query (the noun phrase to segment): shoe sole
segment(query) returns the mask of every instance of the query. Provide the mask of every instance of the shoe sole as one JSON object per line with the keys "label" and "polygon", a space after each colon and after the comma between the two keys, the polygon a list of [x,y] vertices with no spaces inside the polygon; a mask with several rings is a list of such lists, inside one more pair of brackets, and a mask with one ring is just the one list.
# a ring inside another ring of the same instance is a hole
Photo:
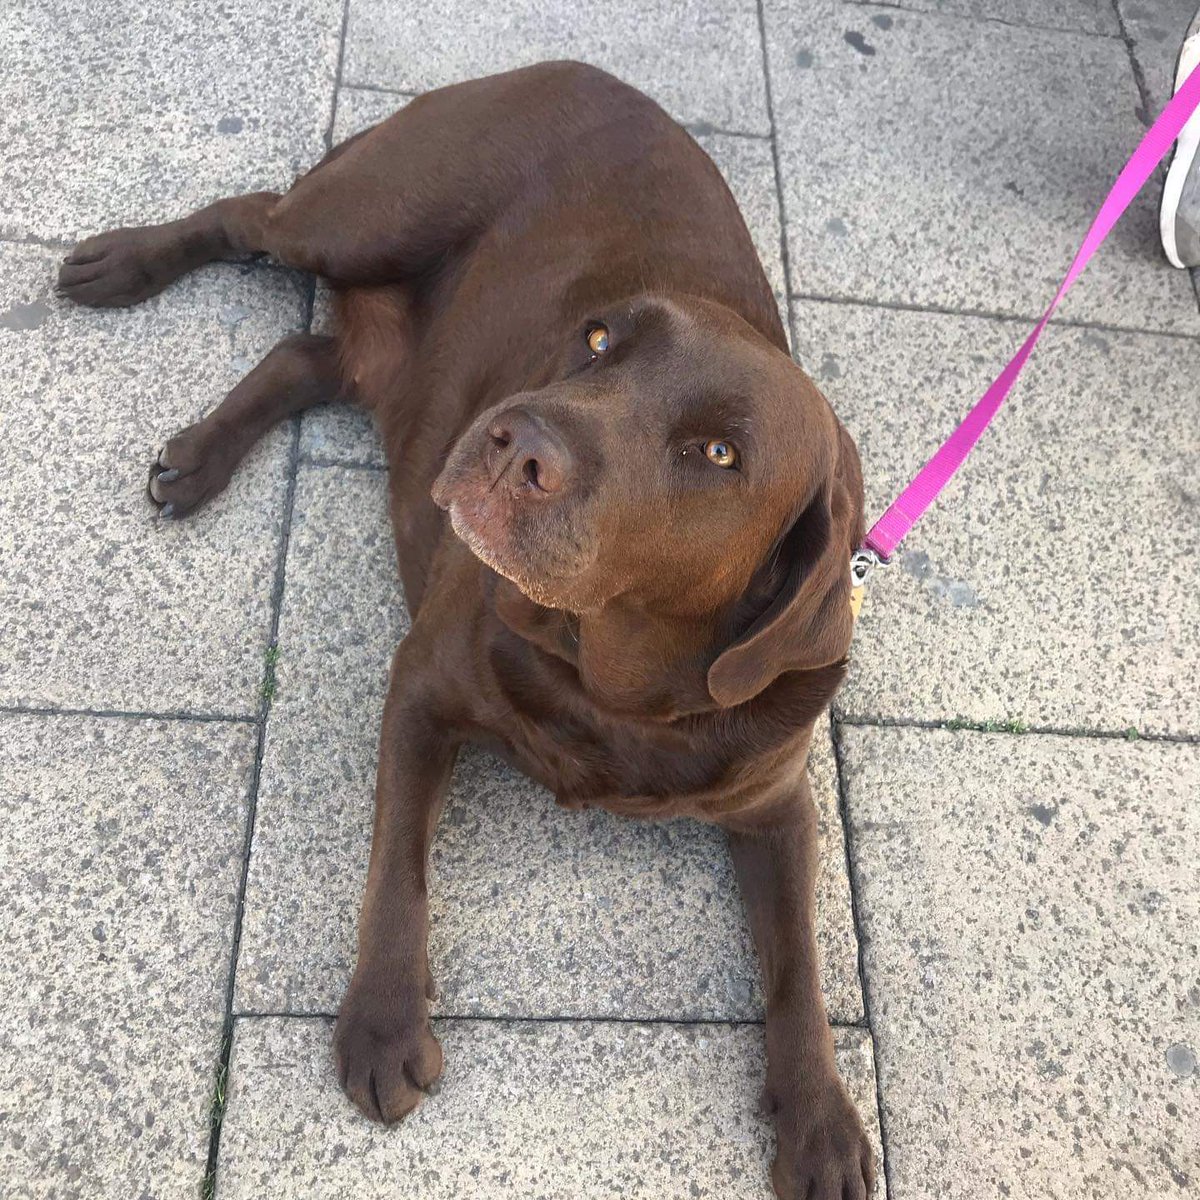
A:
{"label": "shoe sole", "polygon": [[[1200,112],[1196,112],[1186,123],[1177,143],[1164,185],[1160,210],[1160,231],[1163,248],[1170,263],[1178,269],[1189,265],[1181,260],[1178,250],[1176,232],[1177,213],[1184,187],[1200,149]],[[1176,66],[1174,86],[1176,91],[1200,62],[1200,35],[1193,35],[1184,41]]]}

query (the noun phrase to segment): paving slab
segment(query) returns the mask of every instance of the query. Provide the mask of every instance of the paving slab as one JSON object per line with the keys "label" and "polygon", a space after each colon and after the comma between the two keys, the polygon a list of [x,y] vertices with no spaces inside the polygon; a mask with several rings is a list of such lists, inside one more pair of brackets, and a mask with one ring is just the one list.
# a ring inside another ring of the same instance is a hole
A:
{"label": "paving slab", "polygon": [[[697,129],[694,135],[722,172],[740,206],[773,289],[787,328],[787,283],[782,261],[780,212],[771,147],[768,140]],[[383,452],[369,416],[343,406],[323,406],[306,413],[302,427],[301,454],[323,462],[384,464]],[[344,86],[339,92],[334,134],[338,142],[389,117],[409,101],[407,96]],[[314,311],[314,329],[322,333],[333,330],[328,290],[320,286]]]}
{"label": "paving slab", "polygon": [[[934,14],[848,5],[832,14],[828,5],[768,0],[765,6],[792,286],[794,293],[1036,317],[1048,304],[1104,196],[1143,132],[1140,101],[1125,44],[1117,39],[1025,28]],[[1167,268],[1158,240],[1157,189],[1149,186],[1133,205],[1063,306],[1064,315],[1126,327],[1197,331],[1200,317],[1187,275]]]}
{"label": "paving slab", "polygon": [[682,5],[671,0],[615,0],[599,15],[568,5],[502,0],[485,8],[464,0],[421,6],[401,0],[350,0],[342,79],[348,84],[380,86],[413,93],[546,60],[567,59],[586,61],[610,71],[647,92],[678,119],[688,122],[704,121],[728,130],[766,134],[769,130],[757,7],[746,0],[722,0],[702,6],[692,0]]}
{"label": "paving slab", "polygon": [[1111,0],[1056,0],[1052,5],[1040,0],[887,0],[886,4],[874,5],[864,0],[850,0],[871,10],[870,18],[877,28],[889,29],[887,8],[936,13],[973,19],[998,21],[1003,23],[1075,32],[1114,36],[1119,35],[1119,26]]}
{"label": "paving slab", "polygon": [[[1007,405],[962,470],[908,538],[894,565],[872,579],[852,651],[851,678],[836,704],[854,718],[1009,721],[1064,728],[1200,733],[1200,695],[1193,684],[1195,648],[1200,642],[1200,601],[1187,570],[1176,570],[1180,546],[1194,544],[1200,531],[1195,464],[1200,460],[1200,439],[1194,418],[1200,347],[1190,339],[1050,326]],[[953,427],[1027,333],[1024,322],[797,302],[796,351],[854,434],[863,458],[869,520],[881,513]]]}
{"label": "paving slab", "polygon": [[[770,1128],[755,1112],[763,1069],[761,1028],[628,1023],[439,1021],[447,1061],[441,1091],[400,1126],[387,1131],[364,1120],[339,1093],[330,1063],[330,1024],[317,1020],[242,1019],[237,1024],[218,1176],[218,1194],[225,1200],[261,1200],[355,1196],[367,1200],[401,1194],[416,1200],[463,1196],[528,1200],[645,1200],[679,1196],[728,1200],[763,1200],[772,1194],[767,1175],[774,1146]],[[864,1117],[879,1162],[879,1138],[870,1041],[864,1030],[835,1030],[839,1068]]]}
{"label": "paving slab", "polygon": [[1200,746],[1182,744],[901,729],[842,729],[870,1011],[876,1040],[892,1194],[910,1200],[1010,1196],[1033,1200],[1195,1197],[1200,1186],[1200,976],[1200,896],[1194,882],[1200,847]]}
{"label": "paving slab", "polygon": [[[715,829],[690,822],[648,823],[558,809],[546,791],[482,752],[466,751],[460,759],[433,851],[431,876],[432,966],[440,988],[439,1013],[451,1015],[757,1019],[761,1014],[757,966],[723,839]],[[399,593],[385,509],[386,480],[380,472],[305,466],[298,481],[278,642],[277,691],[268,726],[237,980],[238,1011],[335,1013],[352,968],[358,907],[368,859],[378,729],[391,653],[408,620]],[[834,1021],[861,1021],[856,947],[837,804],[836,773],[827,734],[821,731],[811,769],[823,836],[819,899],[824,989]]]}
{"label": "paving slab", "polygon": [[0,704],[253,714],[257,711],[279,540],[290,434],[277,430],[252,452],[225,493],[187,522],[164,522],[146,496],[147,469],[168,437],[212,408],[278,339],[304,323],[304,289],[298,278],[282,271],[220,267],[200,271],[139,308],[104,312],[75,308],[51,296],[57,256],[36,246],[0,245],[0,417],[0,697]]}
{"label": "paving slab", "polygon": [[242,866],[246,801],[256,741],[253,727],[230,723],[161,722],[0,714],[0,902],[5,914],[0,939],[0,1065],[5,1083],[0,1115],[0,1191],[10,1200],[195,1196],[204,1177],[209,1144],[209,1112],[220,1049],[233,921]]}
{"label": "paving slab", "polygon": [[229,193],[282,188],[323,154],[337,59],[342,0],[315,0],[300,6],[287,0],[229,0],[218,7],[200,4],[154,4],[133,0],[104,6],[55,0],[19,0],[9,11],[0,45],[0,236],[72,240],[110,226],[170,219]]}
{"label": "paving slab", "polygon": [[1116,0],[1124,26],[1132,44],[1133,55],[1142,73],[1154,115],[1159,112],[1173,93],[1175,67],[1185,32],[1197,11],[1197,0]]}

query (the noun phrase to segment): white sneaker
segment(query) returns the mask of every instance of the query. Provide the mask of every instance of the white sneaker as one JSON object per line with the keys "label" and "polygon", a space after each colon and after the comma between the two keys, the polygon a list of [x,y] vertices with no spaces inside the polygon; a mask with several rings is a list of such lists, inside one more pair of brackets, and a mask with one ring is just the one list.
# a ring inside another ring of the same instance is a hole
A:
{"label": "white sneaker", "polygon": [[[1160,210],[1160,230],[1163,247],[1169,261],[1176,267],[1200,267],[1200,141],[1200,109],[1185,124],[1178,140],[1164,186]],[[1174,86],[1176,91],[1200,62],[1200,10],[1187,30],[1176,67]]]}

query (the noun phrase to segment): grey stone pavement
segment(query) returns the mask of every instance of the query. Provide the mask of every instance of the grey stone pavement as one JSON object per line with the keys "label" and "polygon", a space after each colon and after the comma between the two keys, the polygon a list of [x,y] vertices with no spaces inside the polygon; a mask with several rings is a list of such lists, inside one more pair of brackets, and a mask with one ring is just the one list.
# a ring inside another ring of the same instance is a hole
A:
{"label": "grey stone pavement", "polygon": [[[1197,0],[717,0],[713,3],[399,0],[223,0],[223,4],[16,0],[0,21],[0,1062],[0,1197],[380,1198],[768,1197],[769,1130],[754,1113],[762,1065],[761,1004],[752,951],[723,845],[710,829],[562,813],[538,789],[481,753],[463,756],[434,854],[432,949],[447,1067],[443,1091],[397,1131],[368,1127],[339,1095],[329,1063],[330,1022],[352,963],[355,914],[367,858],[376,731],[391,648],[406,625],[384,511],[386,477],[372,429],[350,413],[317,411],[266,438],[219,500],[188,524],[160,524],[143,496],[146,466],[167,434],[207,410],[281,335],[327,319],[311,281],[269,265],[211,267],[131,312],[74,311],[52,297],[56,261],[73,239],[115,224],[167,218],[224,194],[284,186],[331,143],[435,85],[548,57],[587,57],[645,88],[691,128],[731,181],[791,325],[794,349],[859,440],[873,514],[892,496],[1014,349],[1055,288],[1095,207],[1168,89],[1179,38]],[[1195,546],[1200,532],[1200,311],[1191,281],[1161,260],[1152,192],[1131,211],[1052,327],[998,424],[892,567],[873,582],[855,642],[853,670],[811,764],[823,835],[819,944],[840,1062],[885,1164],[877,1196],[1053,1199],[1200,1196],[1200,704]]]}

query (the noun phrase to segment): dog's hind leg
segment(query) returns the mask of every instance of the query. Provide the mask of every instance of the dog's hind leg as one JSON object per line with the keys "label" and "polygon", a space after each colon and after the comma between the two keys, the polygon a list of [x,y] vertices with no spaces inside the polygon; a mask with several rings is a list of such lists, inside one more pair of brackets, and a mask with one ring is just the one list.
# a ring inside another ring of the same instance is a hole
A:
{"label": "dog's hind leg", "polygon": [[260,229],[272,207],[282,198],[278,193],[262,192],[218,201],[181,219],[157,225],[118,228],[81,241],[62,262],[56,289],[59,295],[74,302],[92,307],[124,307],[137,304],[161,291],[174,280],[205,263],[269,251]]}
{"label": "dog's hind leg", "polygon": [[[62,297],[92,307],[127,307],[149,298],[189,271],[213,261],[269,253],[285,265],[317,272],[323,262],[305,242],[320,242],[320,234],[305,220],[280,222],[273,218],[292,207],[279,192],[258,192],[219,200],[180,219],[162,224],[114,229],[81,241],[62,262],[56,290]],[[307,191],[305,185],[373,130],[367,129],[337,145],[292,186]]]}
{"label": "dog's hind leg", "polygon": [[[336,147],[285,193],[261,192],[220,200],[180,220],[161,225],[116,229],[81,242],[64,261],[59,276],[59,293],[75,302],[95,306],[129,306],[157,293],[185,272],[213,260],[265,252],[286,266],[311,272],[343,286],[375,286],[410,280],[434,270],[455,247],[466,245],[519,195],[548,188],[546,171],[566,172],[596,132],[639,114],[651,103],[605,74],[580,64],[546,64],[448,87],[418,97],[389,119]],[[535,128],[539,167],[532,171],[529,144]]]}
{"label": "dog's hind leg", "polygon": [[303,333],[281,340],[212,412],[198,422],[180,431],[167,442],[151,470],[149,493],[164,518],[178,518],[188,515],[225,488],[239,462],[262,435],[284,418],[321,402],[351,399],[342,381],[336,339]]}

